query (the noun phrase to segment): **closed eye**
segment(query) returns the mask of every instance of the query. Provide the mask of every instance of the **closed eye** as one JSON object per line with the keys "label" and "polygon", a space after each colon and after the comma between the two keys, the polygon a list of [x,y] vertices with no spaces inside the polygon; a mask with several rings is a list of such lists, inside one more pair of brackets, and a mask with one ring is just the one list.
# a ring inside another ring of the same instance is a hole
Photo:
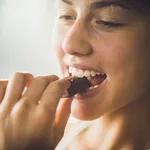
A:
{"label": "closed eye", "polygon": [[114,28],[121,27],[125,25],[124,23],[111,22],[107,21],[100,20],[96,21],[96,24],[104,26],[108,28],[110,27]]}
{"label": "closed eye", "polygon": [[73,20],[77,18],[73,17],[75,16],[63,15],[58,18],[60,19],[69,20]]}

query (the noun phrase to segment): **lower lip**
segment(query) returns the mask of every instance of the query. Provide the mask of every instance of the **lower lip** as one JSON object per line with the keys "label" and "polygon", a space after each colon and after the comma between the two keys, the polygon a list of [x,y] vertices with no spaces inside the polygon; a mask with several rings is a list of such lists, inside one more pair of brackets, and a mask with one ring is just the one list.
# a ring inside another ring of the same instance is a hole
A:
{"label": "lower lip", "polygon": [[74,96],[75,99],[81,100],[85,100],[86,98],[86,100],[91,98],[97,95],[102,87],[104,86],[104,83],[105,85],[107,80],[105,79],[98,87],[88,91],[84,93],[79,93]]}

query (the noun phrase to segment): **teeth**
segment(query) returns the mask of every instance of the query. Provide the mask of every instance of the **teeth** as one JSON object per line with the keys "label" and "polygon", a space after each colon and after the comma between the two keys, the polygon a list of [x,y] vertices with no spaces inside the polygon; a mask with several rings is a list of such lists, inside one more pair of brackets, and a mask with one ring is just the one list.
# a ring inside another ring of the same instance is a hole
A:
{"label": "teeth", "polygon": [[91,80],[91,76],[88,76],[87,79],[90,80]]}
{"label": "teeth", "polygon": [[72,73],[73,68],[71,67],[69,67],[69,73]]}
{"label": "teeth", "polygon": [[89,77],[90,75],[90,71],[86,70],[84,73],[85,78],[86,77]]}
{"label": "teeth", "polygon": [[92,71],[91,72],[91,76],[95,76],[96,74],[96,72]]}
{"label": "teeth", "polygon": [[94,86],[92,86],[88,88],[89,91],[94,89]]}
{"label": "teeth", "polygon": [[88,88],[89,91],[94,89],[100,86],[98,85],[94,85],[96,86],[92,86]]}
{"label": "teeth", "polygon": [[100,72],[96,72],[97,76],[98,75],[102,74]]}
{"label": "teeth", "polygon": [[80,77],[81,78],[85,76],[86,77],[87,77],[90,81],[91,77],[97,76],[95,75],[101,75],[99,74],[104,75],[106,74],[98,72],[88,70],[82,71],[84,70],[79,70],[75,68],[71,67],[69,67],[69,73],[73,74],[71,75],[73,76]]}
{"label": "teeth", "polygon": [[99,85],[95,85],[94,88],[100,87],[99,86]]}
{"label": "teeth", "polygon": [[77,76],[81,78],[84,77],[84,71],[80,70],[78,70],[77,73],[76,77]]}
{"label": "teeth", "polygon": [[72,76],[76,76],[77,75],[77,71],[74,67],[72,70],[73,71],[69,73],[72,73]]}

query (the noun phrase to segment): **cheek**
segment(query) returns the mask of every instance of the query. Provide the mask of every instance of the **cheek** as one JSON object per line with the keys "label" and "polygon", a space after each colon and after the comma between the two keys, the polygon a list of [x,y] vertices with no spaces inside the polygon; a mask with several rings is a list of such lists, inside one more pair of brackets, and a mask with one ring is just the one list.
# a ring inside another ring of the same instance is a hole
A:
{"label": "cheek", "polygon": [[112,75],[116,75],[116,72],[120,73],[119,72],[119,71],[128,73],[134,70],[139,71],[143,69],[144,68],[143,65],[147,64],[146,60],[150,60],[148,58],[149,56],[148,51],[149,53],[150,45],[148,40],[148,37],[145,32],[141,31],[131,31],[127,32],[122,32],[115,35],[115,33],[113,33],[103,37],[104,38],[96,38],[95,43],[94,41],[93,46],[95,50],[95,58],[99,59],[100,58],[101,63],[102,61],[103,66],[106,70],[105,71]]}
{"label": "cheek", "polygon": [[95,48],[95,59],[97,56],[97,60],[100,60],[101,63],[106,72],[107,73],[112,75],[116,75],[116,71],[118,71],[123,68],[125,69],[125,67],[129,66],[130,61],[132,61],[132,58],[131,58],[133,54],[132,53],[131,48],[127,42],[125,43],[124,39],[114,38],[115,36],[113,35],[112,37],[110,36],[106,38],[100,39],[97,38],[96,42],[94,42],[93,47],[94,50]]}
{"label": "cheek", "polygon": [[[149,35],[142,31],[138,31],[134,32],[130,32],[122,34],[112,35],[102,38],[104,39],[97,38],[97,41],[92,45],[95,45],[95,59],[97,56],[97,61],[99,61],[102,65],[102,66],[108,75],[108,83],[105,91],[107,91],[107,92],[103,94],[108,104],[113,107],[118,107],[122,106],[131,101],[139,98],[140,96],[146,94],[144,93],[149,91],[148,90],[150,84],[149,77],[150,76],[148,64],[150,63],[149,59],[150,57],[149,53],[150,49],[150,42],[146,39],[149,39]],[[98,40],[100,44],[95,44],[97,43]]]}

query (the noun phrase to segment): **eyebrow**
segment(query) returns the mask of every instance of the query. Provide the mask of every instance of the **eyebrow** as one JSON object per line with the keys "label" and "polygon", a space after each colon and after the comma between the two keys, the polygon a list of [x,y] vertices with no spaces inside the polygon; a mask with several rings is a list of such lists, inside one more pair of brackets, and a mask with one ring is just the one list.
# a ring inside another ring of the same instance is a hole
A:
{"label": "eyebrow", "polygon": [[128,6],[125,2],[126,1],[116,0],[98,0],[94,2],[90,5],[90,10],[97,9],[105,7],[114,6],[118,6],[128,10],[130,10],[129,4]]}
{"label": "eyebrow", "polygon": [[69,0],[63,0],[61,1],[67,4],[72,6],[73,4],[74,3]]}
{"label": "eyebrow", "polygon": [[[94,9],[97,9],[105,7],[114,6],[118,6],[128,10],[130,10],[130,8],[126,1],[127,0],[96,0],[96,1],[91,3],[90,6],[90,11]],[[69,5],[73,6],[73,2],[70,0],[63,0],[61,1]]]}

